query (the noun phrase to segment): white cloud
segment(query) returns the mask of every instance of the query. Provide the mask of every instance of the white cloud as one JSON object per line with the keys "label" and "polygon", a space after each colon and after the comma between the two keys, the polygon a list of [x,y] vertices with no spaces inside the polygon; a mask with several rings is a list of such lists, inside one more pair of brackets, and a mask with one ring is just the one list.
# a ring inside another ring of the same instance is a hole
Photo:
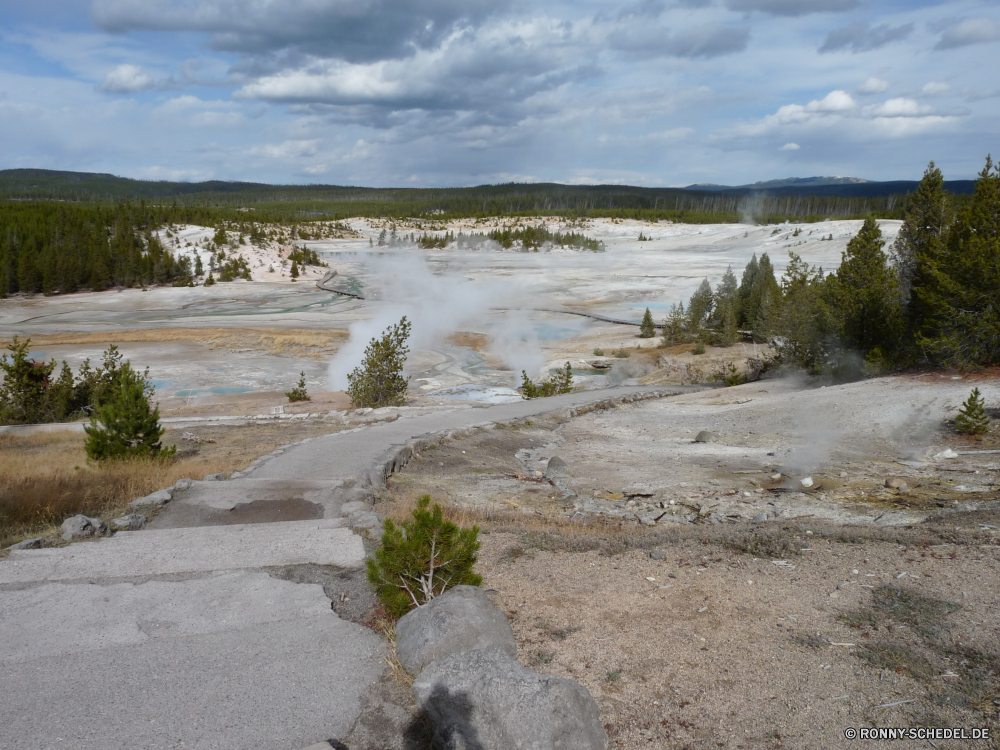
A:
{"label": "white cloud", "polygon": [[948,93],[951,88],[949,84],[940,82],[935,82],[931,81],[924,85],[922,89],[922,94],[926,96],[941,96]]}
{"label": "white cloud", "polygon": [[862,85],[857,88],[857,93],[861,95],[870,95],[883,93],[889,89],[890,85],[888,81],[875,77],[869,77]]}
{"label": "white cloud", "polygon": [[877,117],[917,117],[927,115],[933,113],[933,108],[928,105],[923,105],[914,100],[901,97],[890,99],[880,105],[872,107],[868,112]]}
{"label": "white cloud", "polygon": [[801,149],[800,145],[796,143],[792,142],[788,142],[782,146],[779,150],[784,151],[796,151]]}
{"label": "white cloud", "polygon": [[253,147],[250,151],[251,155],[263,156],[273,159],[290,159],[315,156],[319,151],[321,142],[317,139],[304,139],[300,140],[288,140],[278,144],[265,144]]}
{"label": "white cloud", "polygon": [[142,92],[155,88],[156,84],[153,78],[139,67],[131,64],[121,64],[108,73],[99,89],[105,93],[122,94],[129,94]]}

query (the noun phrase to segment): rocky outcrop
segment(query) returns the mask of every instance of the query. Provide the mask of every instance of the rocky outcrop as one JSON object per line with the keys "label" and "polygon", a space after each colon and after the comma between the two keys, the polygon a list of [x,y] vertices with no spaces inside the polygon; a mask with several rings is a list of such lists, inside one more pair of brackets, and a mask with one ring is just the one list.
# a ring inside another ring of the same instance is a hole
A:
{"label": "rocky outcrop", "polygon": [[111,521],[111,525],[117,530],[128,531],[142,529],[148,520],[146,516],[141,514],[127,514],[127,515],[116,518]]}
{"label": "rocky outcrop", "polygon": [[130,502],[128,506],[131,510],[145,506],[150,506],[161,507],[170,501],[172,497],[172,493],[170,489],[164,489],[136,499]]}
{"label": "rocky outcrop", "polygon": [[472,586],[460,585],[412,611],[399,620],[396,627],[397,657],[405,669],[415,676],[435,659],[460,651],[485,648],[491,646],[497,647],[512,657],[516,656],[516,644],[512,628],[505,614],[495,607],[482,589]]}
{"label": "rocky outcrop", "polygon": [[596,703],[587,690],[577,683],[563,678],[539,674],[522,666],[503,649],[492,647],[456,652],[432,662],[414,682],[413,692],[420,707],[433,728],[435,746],[453,750],[606,750],[608,741]]}

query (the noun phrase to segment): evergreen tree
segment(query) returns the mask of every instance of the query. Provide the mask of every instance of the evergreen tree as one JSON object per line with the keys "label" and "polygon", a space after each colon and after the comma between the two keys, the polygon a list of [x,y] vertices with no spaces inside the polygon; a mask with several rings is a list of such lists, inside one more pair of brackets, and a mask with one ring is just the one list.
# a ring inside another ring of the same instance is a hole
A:
{"label": "evergreen tree", "polygon": [[204,275],[204,269],[200,254],[195,254],[195,268],[194,272],[195,276],[200,277]]}
{"label": "evergreen tree", "polygon": [[205,287],[209,287],[215,285],[215,280],[212,274],[212,271],[210,270],[207,278],[205,279],[204,284]]}
{"label": "evergreen tree", "polygon": [[380,338],[372,339],[368,345],[361,365],[349,374],[347,394],[356,407],[369,407],[400,406],[405,403],[405,396],[410,377],[403,378],[402,372],[409,349],[407,343],[412,326],[405,316],[398,323],[387,328]]}
{"label": "evergreen tree", "polygon": [[290,277],[292,281],[296,281],[299,276],[299,270],[297,262],[293,261],[291,265],[290,273]]}
{"label": "evergreen tree", "polygon": [[149,398],[153,393],[153,388],[127,362],[121,367],[109,398],[106,402],[96,407],[88,425],[84,428],[88,437],[84,445],[89,459],[100,460],[140,457],[160,457],[174,455],[175,447],[163,448],[161,438],[165,430],[159,425],[159,407],[150,407]]}
{"label": "evergreen tree", "polygon": [[942,173],[931,161],[916,190],[907,203],[904,221],[890,250],[890,255],[896,271],[901,302],[907,325],[911,332],[918,332],[923,326],[923,321],[929,311],[913,293],[913,288],[925,285],[929,279],[930,266],[942,253],[942,244],[951,211],[950,195],[944,191]]}
{"label": "evergreen tree", "polygon": [[290,402],[310,401],[312,399],[308,394],[303,370],[300,374],[300,378],[296,386],[290,391],[285,393]]}
{"label": "evergreen tree", "polygon": [[655,325],[649,308],[647,307],[641,322],[639,337],[642,338],[651,338],[655,336]]}
{"label": "evergreen tree", "polygon": [[27,424],[53,421],[52,409],[49,401],[50,379],[56,364],[54,360],[48,363],[36,362],[29,358],[30,338],[22,341],[16,335],[7,347],[10,354],[0,357],[0,367],[4,374],[3,382],[0,386],[0,422],[7,424]]}
{"label": "evergreen tree", "polygon": [[964,403],[955,420],[956,431],[965,434],[981,434],[988,431],[989,419],[985,412],[985,404],[977,386]]}
{"label": "evergreen tree", "polygon": [[714,301],[711,286],[706,277],[690,299],[688,307],[688,331],[694,333],[700,331],[705,325],[713,309]]}
{"label": "evergreen tree", "polygon": [[918,283],[915,292],[922,312],[921,327],[917,334],[917,343],[931,360],[942,364],[964,367],[1000,363],[1000,224],[1000,168],[987,157],[985,166],[977,180],[974,194],[949,230],[944,244],[934,243],[929,251],[918,259]]}
{"label": "evergreen tree", "polygon": [[686,327],[687,323],[687,315],[682,301],[681,303],[672,305],[670,311],[664,321],[661,342],[664,347],[672,346],[690,341],[690,336],[687,331]]}
{"label": "evergreen tree", "polygon": [[739,289],[735,275],[730,266],[726,271],[716,289],[713,300],[713,310],[710,320],[710,325],[718,334],[718,342],[724,346],[730,346],[736,341],[739,298]]}
{"label": "evergreen tree", "polygon": [[883,366],[892,361],[900,347],[902,327],[897,278],[882,249],[885,243],[880,229],[873,217],[868,217],[857,235],[850,240],[842,256],[842,261],[831,287],[839,332],[842,343],[852,349],[859,351],[874,364]]}
{"label": "evergreen tree", "polygon": [[366,576],[389,615],[398,618],[415,608],[423,605],[456,585],[481,586],[482,577],[473,572],[480,546],[477,526],[464,529],[443,518],[443,512],[438,503],[429,509],[431,497],[424,495],[419,498],[411,520],[402,522],[397,526],[390,518],[385,520],[381,546],[366,563]]}
{"label": "evergreen tree", "polygon": [[832,322],[824,287],[824,279],[820,270],[810,266],[793,252],[789,252],[790,260],[782,279],[780,311],[774,322],[775,346],[782,360],[800,367],[812,374],[818,374],[825,366],[832,348]]}

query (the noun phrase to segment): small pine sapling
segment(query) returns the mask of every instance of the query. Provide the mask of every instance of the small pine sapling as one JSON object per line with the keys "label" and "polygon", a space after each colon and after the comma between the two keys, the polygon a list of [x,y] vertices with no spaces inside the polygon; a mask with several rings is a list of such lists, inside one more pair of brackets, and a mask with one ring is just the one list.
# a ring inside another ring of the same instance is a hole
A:
{"label": "small pine sapling", "polygon": [[639,337],[642,338],[651,338],[655,336],[655,324],[649,308],[647,307],[641,322]]}
{"label": "small pine sapling", "polygon": [[387,328],[380,337],[370,340],[361,365],[349,374],[347,394],[355,407],[365,407],[378,408],[388,406],[400,406],[404,404],[410,377],[403,378],[402,372],[409,349],[407,343],[412,326],[405,316],[398,323]]}
{"label": "small pine sapling", "polygon": [[955,421],[955,428],[957,432],[971,435],[982,434],[988,431],[989,425],[989,418],[986,414],[984,400],[980,394],[978,387],[972,390],[967,400],[963,404]]}
{"label": "small pine sapling", "polygon": [[98,404],[91,415],[89,424],[84,427],[87,437],[85,447],[88,458],[96,460],[139,458],[159,458],[172,456],[177,449],[172,446],[165,449],[160,440],[165,430],[160,424],[158,406],[152,406],[149,401],[154,389],[147,383],[145,374],[136,373],[126,361],[118,372],[107,400]]}
{"label": "small pine sapling", "polygon": [[422,495],[413,512],[413,520],[403,521],[398,526],[390,519],[385,520],[381,547],[367,562],[367,578],[389,615],[397,619],[414,608],[422,606],[456,585],[480,586],[483,578],[472,571],[480,545],[478,540],[479,526],[464,529],[445,519],[440,505],[436,504],[430,509],[430,495]]}
{"label": "small pine sapling", "polygon": [[285,393],[290,402],[295,402],[310,401],[311,397],[308,394],[303,370],[300,374],[300,378],[296,386],[288,392]]}

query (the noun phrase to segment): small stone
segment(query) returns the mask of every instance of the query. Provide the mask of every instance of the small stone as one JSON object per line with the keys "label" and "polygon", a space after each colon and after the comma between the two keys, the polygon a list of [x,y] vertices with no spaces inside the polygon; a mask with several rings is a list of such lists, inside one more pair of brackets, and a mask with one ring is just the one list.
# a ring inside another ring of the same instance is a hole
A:
{"label": "small stone", "polygon": [[170,501],[172,497],[171,490],[164,489],[136,499],[129,503],[129,508],[134,509],[143,506],[154,506],[161,507]]}
{"label": "small stone", "polygon": [[27,539],[6,548],[8,550],[41,549],[44,545],[45,539],[40,537],[41,538],[35,538]]}
{"label": "small stone", "polygon": [[711,443],[719,441],[719,434],[711,431],[702,430],[695,436],[694,442],[699,443]]}
{"label": "small stone", "polygon": [[953,459],[958,458],[958,453],[947,447],[946,449],[933,455],[932,457],[934,460],[938,460]]}
{"label": "small stone", "polygon": [[805,477],[800,480],[801,486],[805,488],[809,488],[813,487],[814,483],[812,477]]}
{"label": "small stone", "polygon": [[194,485],[194,480],[189,478],[183,478],[178,480],[174,483],[173,488],[175,490],[185,490],[190,488]]}
{"label": "small stone", "polygon": [[656,560],[661,560],[666,558],[666,554],[663,550],[657,549],[653,549],[649,554],[650,558]]}
{"label": "small stone", "polygon": [[754,522],[764,522],[768,520],[768,513],[760,513],[754,516]]}
{"label": "small stone", "polygon": [[544,474],[545,478],[550,479],[560,477],[564,477],[568,475],[568,468],[566,462],[558,456],[553,456],[548,460]]}
{"label": "small stone", "polygon": [[886,488],[895,489],[902,491],[908,490],[908,485],[904,479],[896,477],[890,477],[885,480],[884,484]]}
{"label": "small stone", "polygon": [[140,514],[129,514],[124,516],[116,518],[111,521],[112,526],[117,530],[129,531],[142,529],[145,525],[147,521],[147,516]]}
{"label": "small stone", "polygon": [[699,509],[698,515],[701,517],[705,517],[710,516],[712,512],[710,508],[706,505],[702,505]]}
{"label": "small stone", "polygon": [[225,480],[227,475],[224,473],[215,473],[203,477],[203,481],[221,481]]}
{"label": "small stone", "polygon": [[68,541],[75,538],[82,538],[91,537],[97,535],[103,536],[109,533],[108,527],[101,519],[88,517],[82,514],[80,514],[65,520],[62,525],[62,538]]}

